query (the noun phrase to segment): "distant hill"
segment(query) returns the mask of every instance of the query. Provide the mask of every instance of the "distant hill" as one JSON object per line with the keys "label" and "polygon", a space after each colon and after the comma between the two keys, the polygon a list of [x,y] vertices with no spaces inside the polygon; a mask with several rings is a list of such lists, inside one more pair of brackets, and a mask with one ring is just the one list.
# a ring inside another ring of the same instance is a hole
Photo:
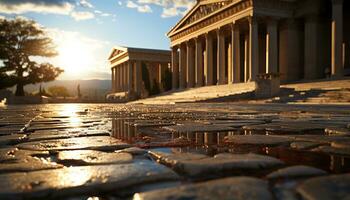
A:
{"label": "distant hill", "polygon": [[[69,91],[69,93],[73,96],[77,95],[77,87],[79,83],[82,95],[91,97],[100,98],[104,97],[106,94],[110,92],[111,88],[111,80],[100,80],[94,79],[92,80],[57,80],[50,82],[41,84],[43,88],[47,89],[52,86],[62,86],[66,87]],[[29,93],[34,92],[39,90],[40,84],[37,84],[33,85],[29,85],[25,86],[25,91]],[[15,87],[11,89],[14,91]]]}

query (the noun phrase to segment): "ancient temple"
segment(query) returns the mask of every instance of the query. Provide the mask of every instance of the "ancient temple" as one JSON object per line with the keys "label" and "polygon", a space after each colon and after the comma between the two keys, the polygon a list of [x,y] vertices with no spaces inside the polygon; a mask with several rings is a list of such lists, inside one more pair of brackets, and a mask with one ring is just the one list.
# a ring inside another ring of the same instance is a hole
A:
{"label": "ancient temple", "polygon": [[112,92],[109,96],[109,98],[116,98],[126,100],[128,100],[146,97],[150,95],[152,88],[158,88],[160,93],[166,89],[164,85],[166,70],[170,70],[171,52],[166,50],[147,49],[116,46],[112,50],[108,58],[112,74]]}
{"label": "ancient temple", "polygon": [[282,81],[287,82],[306,79],[317,79],[329,76],[340,77],[350,68],[350,11],[350,0],[197,0],[196,4],[167,34],[171,41],[172,57],[172,89],[198,87],[206,85],[225,84],[253,81],[258,74],[269,73],[279,73]]}

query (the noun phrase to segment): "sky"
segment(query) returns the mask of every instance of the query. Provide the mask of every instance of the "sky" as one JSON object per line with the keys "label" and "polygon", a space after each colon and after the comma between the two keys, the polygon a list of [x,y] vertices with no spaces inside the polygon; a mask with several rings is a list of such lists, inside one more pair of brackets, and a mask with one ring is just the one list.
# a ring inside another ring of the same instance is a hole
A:
{"label": "sky", "polygon": [[57,48],[59,56],[47,60],[55,65],[64,69],[66,71],[58,78],[62,80],[91,79],[111,79],[110,71],[107,58],[113,47],[117,45],[134,47],[164,49],[169,49],[170,42],[166,34],[183,16],[194,5],[196,0],[0,0],[0,18],[9,18],[22,17],[35,20],[39,24],[44,27],[47,33],[53,40]]}

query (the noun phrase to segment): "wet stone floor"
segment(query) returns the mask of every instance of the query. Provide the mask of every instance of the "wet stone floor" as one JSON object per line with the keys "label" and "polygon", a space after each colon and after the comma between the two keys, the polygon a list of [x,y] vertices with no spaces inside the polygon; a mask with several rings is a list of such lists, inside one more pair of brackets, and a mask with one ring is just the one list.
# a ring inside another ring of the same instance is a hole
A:
{"label": "wet stone floor", "polygon": [[0,107],[0,199],[64,199],[77,200],[162,199],[286,199],[296,200],[343,199],[350,199],[350,107],[344,106],[251,105],[219,103],[205,104],[145,105],[103,104],[71,104],[16,106]]}

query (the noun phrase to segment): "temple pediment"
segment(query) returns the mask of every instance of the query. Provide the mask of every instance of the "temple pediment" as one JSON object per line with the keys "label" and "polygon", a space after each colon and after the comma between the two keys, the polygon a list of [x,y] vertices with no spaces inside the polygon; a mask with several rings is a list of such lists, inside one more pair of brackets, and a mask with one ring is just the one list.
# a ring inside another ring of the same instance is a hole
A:
{"label": "temple pediment", "polygon": [[235,2],[237,2],[237,0],[201,0],[196,2],[198,3],[179,21],[179,23],[167,34],[170,35],[180,29],[194,23],[207,16]]}
{"label": "temple pediment", "polygon": [[108,59],[111,59],[118,56],[119,55],[121,55],[127,52],[127,48],[116,46],[118,47],[114,47],[109,55]]}

